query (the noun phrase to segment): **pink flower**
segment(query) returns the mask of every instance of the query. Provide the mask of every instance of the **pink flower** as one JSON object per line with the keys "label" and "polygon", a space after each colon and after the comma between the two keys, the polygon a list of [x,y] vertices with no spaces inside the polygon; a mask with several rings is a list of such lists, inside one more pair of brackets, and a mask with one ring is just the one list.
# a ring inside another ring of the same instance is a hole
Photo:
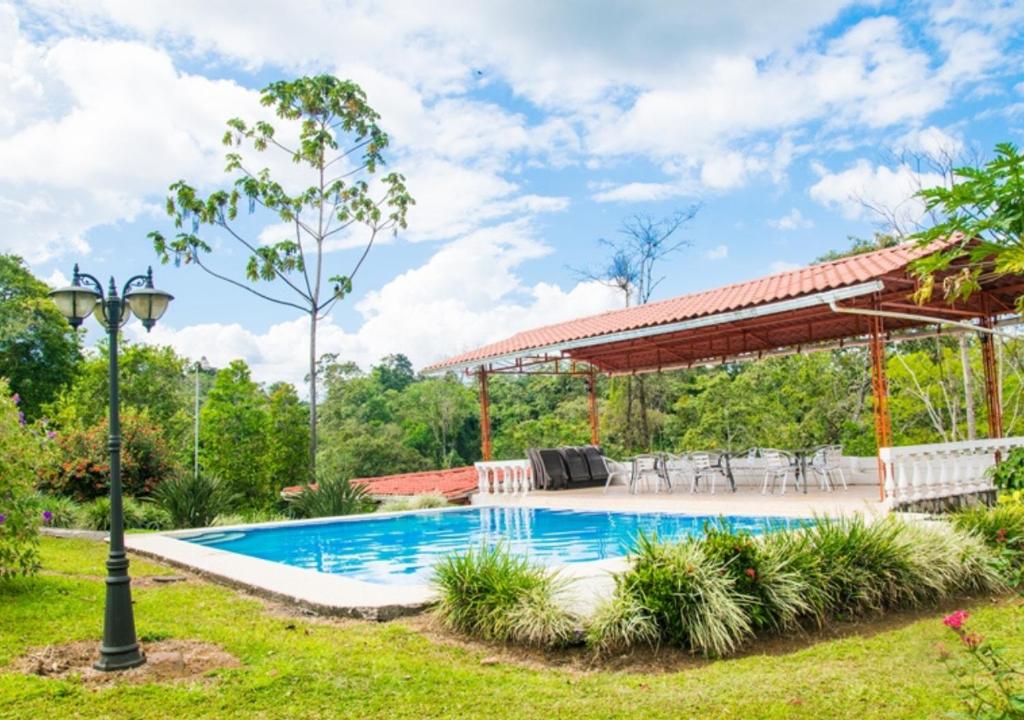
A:
{"label": "pink flower", "polygon": [[958,610],[944,618],[943,623],[945,626],[957,631],[958,631],[962,628],[964,623],[969,618],[969,613],[963,610]]}
{"label": "pink flower", "polygon": [[14,393],[11,397],[12,401],[16,405],[20,404],[20,396],[18,393]]}
{"label": "pink flower", "polygon": [[983,639],[981,636],[975,633],[970,633],[968,634],[963,634],[961,638],[964,644],[969,648],[973,649],[978,647],[982,643]]}
{"label": "pink flower", "polygon": [[745,573],[751,580],[755,580],[757,576],[757,571],[753,568],[747,568]]}
{"label": "pink flower", "polygon": [[1007,530],[1004,528],[1000,528],[997,532],[995,536],[995,540],[1000,543],[1005,543],[1007,540]]}

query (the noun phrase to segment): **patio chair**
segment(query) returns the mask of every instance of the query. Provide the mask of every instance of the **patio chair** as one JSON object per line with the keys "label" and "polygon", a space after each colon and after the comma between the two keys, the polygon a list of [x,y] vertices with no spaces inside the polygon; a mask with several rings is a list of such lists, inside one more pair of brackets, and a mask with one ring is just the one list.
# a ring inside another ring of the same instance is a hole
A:
{"label": "patio chair", "polygon": [[604,489],[605,494],[614,480],[622,480],[629,491],[632,491],[633,467],[631,463],[624,463],[610,459],[602,455],[601,457],[607,473],[607,477]]}
{"label": "patio chair", "polygon": [[674,489],[678,485],[685,485],[687,479],[691,481],[695,470],[693,463],[689,457],[685,454],[680,454],[664,453],[662,457],[662,471],[670,489]]}
{"label": "patio chair", "polygon": [[637,456],[634,460],[631,489],[634,494],[638,493],[641,483],[646,487],[650,487],[650,483],[653,481],[655,492],[660,492],[661,486],[665,479],[662,473],[660,458],[656,455],[645,454]]}
{"label": "patio chair", "polygon": [[585,446],[580,449],[587,463],[591,480],[597,483],[605,483],[608,479],[610,471],[606,464],[606,459],[603,455],[600,448],[595,446]]}
{"label": "patio chair", "polygon": [[538,451],[543,468],[545,481],[542,487],[546,490],[557,490],[566,488],[568,484],[568,475],[564,460],[560,451],[553,449],[539,449]]}
{"label": "patio chair", "polygon": [[787,482],[790,472],[794,469],[790,456],[782,451],[773,449],[765,449],[760,453],[765,465],[765,474],[762,489],[762,494],[768,494],[769,490],[773,493],[777,482],[781,477],[781,494],[785,495]]}
{"label": "patio chair", "polygon": [[819,475],[821,489],[831,491],[836,489],[834,478],[838,477],[842,484],[845,491],[849,489],[841,466],[842,448],[839,444],[820,447],[815,453],[810,464],[810,469]]}
{"label": "patio chair", "polygon": [[568,483],[570,486],[575,485],[586,484],[591,481],[591,477],[587,461],[582,451],[576,447],[564,447],[559,449],[566,467],[568,476]]}
{"label": "patio chair", "polygon": [[691,454],[691,458],[694,468],[694,472],[691,484],[691,493],[696,493],[699,486],[699,483],[702,478],[709,479],[710,494],[714,494],[716,485],[717,478],[721,476],[728,480],[728,477],[721,466],[721,459],[708,452],[699,452]]}

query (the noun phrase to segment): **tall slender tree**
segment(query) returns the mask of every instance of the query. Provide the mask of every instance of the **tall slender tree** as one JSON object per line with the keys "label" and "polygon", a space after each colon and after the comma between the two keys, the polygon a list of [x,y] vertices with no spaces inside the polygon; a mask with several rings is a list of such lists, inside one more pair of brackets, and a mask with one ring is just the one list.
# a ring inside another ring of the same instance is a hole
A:
{"label": "tall slender tree", "polygon": [[[309,321],[310,477],[315,477],[317,438],[317,326],[351,290],[354,279],[379,234],[405,228],[407,208],[414,203],[406,188],[404,177],[399,173],[378,174],[385,162],[384,153],[390,138],[378,125],[379,116],[356,83],[326,75],[272,83],[262,90],[261,102],[286,123],[283,133],[267,120],[248,122],[238,118],[230,119],[222,142],[233,149],[249,144],[258,154],[271,149],[283,154],[312,177],[310,185],[291,192],[265,168],[257,171],[236,149],[227,154],[226,172],[235,176],[232,186],[203,196],[183,179],[171,185],[166,208],[179,232],[171,239],[157,230],[149,234],[161,262],[175,261],[197,266],[209,274],[259,298],[307,314]],[[290,237],[267,244],[248,236],[238,223],[239,205],[247,205],[250,214],[262,209],[289,227]],[[216,231],[241,246],[247,256],[242,279],[214,268],[208,257],[212,249],[207,233]],[[360,227],[365,234],[362,250],[348,274],[329,274],[325,267],[330,242],[345,239],[350,245]],[[260,282],[271,283],[275,286],[257,289]],[[289,131],[298,128],[297,136],[289,140]]]}

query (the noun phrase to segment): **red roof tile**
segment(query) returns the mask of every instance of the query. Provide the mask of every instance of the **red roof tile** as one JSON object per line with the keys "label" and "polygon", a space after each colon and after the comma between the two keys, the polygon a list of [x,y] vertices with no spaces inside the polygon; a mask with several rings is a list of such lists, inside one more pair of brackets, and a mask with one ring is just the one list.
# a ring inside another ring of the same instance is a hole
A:
{"label": "red roof tile", "polygon": [[[520,332],[506,339],[451,357],[425,369],[429,371],[526,352],[558,344],[631,330],[671,323],[757,306],[863,283],[905,270],[909,262],[935,251],[939,246],[921,247],[911,243],[804,267],[710,290],[684,295],[658,302],[608,312]],[[940,244],[946,246],[960,241],[953,239]]]}
{"label": "red roof tile", "polygon": [[[351,481],[355,485],[362,485],[372,496],[407,496],[433,494],[440,494],[449,499],[456,499],[466,497],[477,488],[477,474],[475,468],[471,466],[443,470],[409,473],[369,478],[358,478]],[[291,486],[283,489],[281,494],[288,495],[301,492],[303,486]]]}

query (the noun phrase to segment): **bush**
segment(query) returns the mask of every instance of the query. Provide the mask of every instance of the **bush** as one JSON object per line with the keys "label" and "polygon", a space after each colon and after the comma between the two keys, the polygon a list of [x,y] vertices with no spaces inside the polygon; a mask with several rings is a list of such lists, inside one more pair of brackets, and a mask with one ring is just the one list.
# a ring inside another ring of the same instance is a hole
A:
{"label": "bush", "polygon": [[248,509],[237,513],[218,515],[212,524],[214,526],[226,526],[251,524],[284,521],[289,520],[287,516],[273,510],[258,508],[253,509]]}
{"label": "bush", "polygon": [[79,521],[81,509],[79,505],[69,498],[60,496],[50,496],[40,493],[36,493],[31,500],[35,509],[35,515],[41,524],[51,527],[64,529],[76,527]]}
{"label": "bush", "polygon": [[38,529],[40,517],[33,501],[33,485],[39,472],[48,465],[52,452],[52,443],[42,430],[26,425],[18,406],[18,397],[11,395],[6,381],[0,378],[0,579],[15,575],[33,574],[39,568],[38,545]]}
{"label": "bush", "polygon": [[522,643],[537,646],[562,646],[574,641],[579,619],[559,603],[568,583],[555,573],[512,554],[503,546],[483,547],[447,557],[436,566],[433,582],[440,596],[437,611],[442,622],[450,629],[485,640]]}
{"label": "bush", "polygon": [[155,503],[167,514],[169,524],[175,528],[186,528],[207,527],[213,524],[217,517],[228,512],[233,508],[235,501],[226,484],[215,478],[202,475],[197,476],[187,473],[182,473],[166,480],[158,486],[154,495]]}
{"label": "bush", "polygon": [[708,553],[700,540],[690,539],[675,543],[664,542],[642,535],[638,539],[636,554],[632,556],[630,568],[616,579],[616,593],[641,603],[659,628],[659,640],[707,655],[724,655],[736,649],[745,637],[751,634],[751,623],[744,607],[745,599],[730,574],[724,571],[720,562]]}
{"label": "bush", "polygon": [[787,552],[779,552],[778,545],[766,545],[747,533],[733,531],[725,522],[718,525],[706,527],[703,545],[708,556],[722,567],[734,582],[735,590],[743,596],[742,604],[754,629],[772,629],[779,630],[795,626],[798,618],[812,613],[814,608],[806,594],[802,574]]}
{"label": "bush", "polygon": [[448,500],[443,495],[437,494],[426,494],[412,497],[389,500],[382,503],[377,509],[378,512],[393,512],[417,510],[440,508],[447,507],[449,504]]}
{"label": "bush", "polygon": [[[109,531],[111,504],[109,496],[97,498],[82,506],[80,524],[86,529],[101,531]],[[146,517],[143,504],[128,496],[123,496],[123,512],[125,529],[146,529]]]}
{"label": "bush", "polygon": [[953,516],[953,524],[962,531],[976,534],[980,538],[998,555],[1003,575],[1012,586],[1024,586],[1024,504],[1006,503],[990,509],[982,507],[973,508],[959,512]]}
{"label": "bush", "polygon": [[990,471],[995,485],[1000,490],[1024,490],[1024,448],[1018,447],[1012,449],[1005,459],[992,467]]}
{"label": "bush", "polygon": [[352,485],[346,478],[333,478],[321,481],[315,486],[306,486],[298,493],[288,498],[287,509],[289,515],[294,518],[307,518],[330,517],[370,512],[374,506],[371,498],[362,486]]}
{"label": "bush", "polygon": [[668,544],[641,536],[627,571],[616,577],[616,590],[610,601],[597,610],[589,629],[588,641],[600,652],[643,644],[670,643],[707,655],[723,655],[733,651],[756,630],[778,632],[811,619],[822,625],[828,618],[861,615],[890,608],[918,606],[960,594],[1005,590],[1000,562],[979,533],[941,523],[907,523],[891,517],[868,523],[861,517],[818,520],[814,526],[798,531],[778,531],[759,538],[733,532],[724,525],[706,527],[706,537]]}
{"label": "bush", "polygon": [[[40,479],[40,488],[49,494],[69,496],[80,502],[85,502],[109,493],[109,475],[108,424],[105,420],[88,429],[72,429],[59,435],[57,439],[60,455],[60,460],[47,470]],[[151,494],[162,480],[173,475],[177,468],[171,452],[159,429],[144,415],[127,408],[122,415],[122,438],[121,479],[124,492],[134,497],[145,497]]]}

